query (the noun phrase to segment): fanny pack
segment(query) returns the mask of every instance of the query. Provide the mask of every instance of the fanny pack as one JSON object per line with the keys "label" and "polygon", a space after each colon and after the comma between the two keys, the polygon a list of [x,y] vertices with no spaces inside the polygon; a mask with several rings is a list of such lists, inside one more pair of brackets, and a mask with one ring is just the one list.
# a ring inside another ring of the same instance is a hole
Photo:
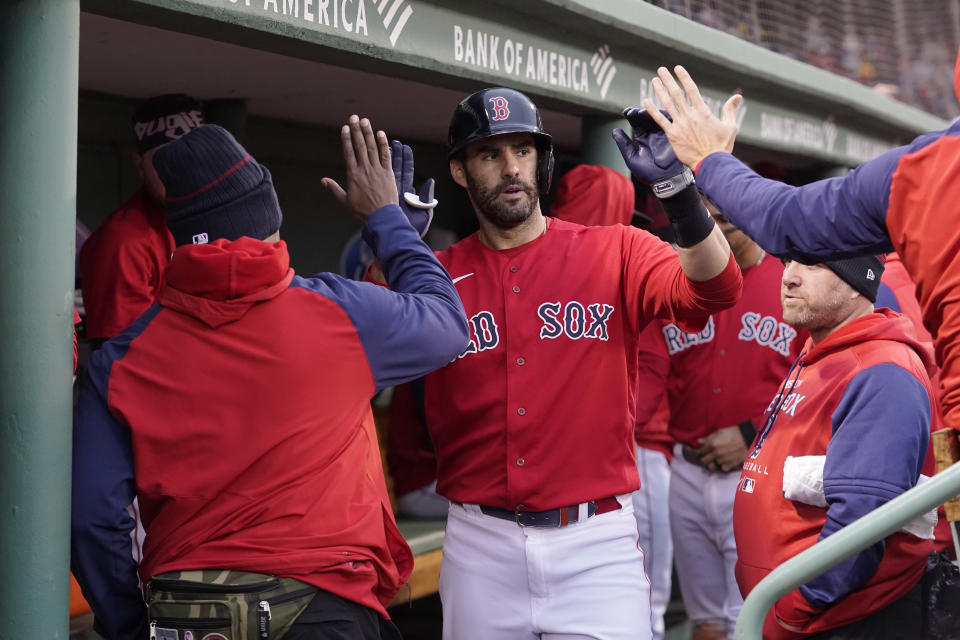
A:
{"label": "fanny pack", "polygon": [[214,569],[169,572],[153,577],[148,584],[147,597],[150,625],[150,640],[276,640],[282,637],[314,597],[318,589],[297,580],[256,573]]}

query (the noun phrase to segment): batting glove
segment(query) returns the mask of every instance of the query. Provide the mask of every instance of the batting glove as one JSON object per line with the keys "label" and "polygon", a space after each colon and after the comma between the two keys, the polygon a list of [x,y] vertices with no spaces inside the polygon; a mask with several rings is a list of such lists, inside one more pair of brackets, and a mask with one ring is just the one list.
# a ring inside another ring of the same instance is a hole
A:
{"label": "batting glove", "polygon": [[628,168],[639,181],[650,186],[654,194],[659,198],[668,198],[675,195],[694,182],[692,171],[678,160],[665,134],[645,110],[637,108],[626,108],[623,114],[632,127],[632,136],[628,136],[621,128],[613,129],[612,135]]}
{"label": "batting glove", "polygon": [[423,184],[418,194],[413,186],[414,174],[414,159],[412,149],[398,141],[393,139],[391,146],[392,165],[396,180],[400,200],[399,205],[422,238],[426,233],[432,221],[434,210],[438,203],[434,196],[435,180],[429,177]]}

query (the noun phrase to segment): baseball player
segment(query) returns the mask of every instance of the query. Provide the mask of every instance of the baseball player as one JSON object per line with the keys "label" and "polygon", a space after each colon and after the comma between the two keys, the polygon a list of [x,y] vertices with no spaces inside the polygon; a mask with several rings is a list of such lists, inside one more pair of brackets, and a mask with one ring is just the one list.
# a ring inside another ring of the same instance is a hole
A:
{"label": "baseball player", "polygon": [[175,243],[165,224],[166,216],[163,206],[164,188],[155,171],[152,160],[158,149],[204,123],[200,103],[191,97],[179,93],[151,98],[138,107],[131,120],[137,150],[133,155],[134,165],[141,179],[141,185],[131,198],[118,208],[84,243],[79,254],[79,263],[82,280],[86,333],[94,350],[129,326],[156,301],[164,282],[164,271],[175,248]]}
{"label": "baseball player", "polygon": [[[669,369],[669,360],[657,323],[649,323],[638,336],[638,372],[635,432],[637,467],[641,488],[633,493],[632,500],[638,527],[639,545],[644,554],[644,569],[650,581],[652,638],[662,640],[664,632],[664,614],[670,599],[673,561],[668,509],[669,461],[672,450],[672,441],[667,433],[666,380]],[[561,220],[590,226],[595,225],[630,224],[635,214],[635,191],[630,179],[608,167],[582,164],[570,170],[558,181],[556,197],[549,214]]]}
{"label": "baseball player", "polygon": [[633,440],[638,334],[645,324],[657,317],[700,327],[706,315],[732,305],[740,295],[740,273],[720,230],[702,207],[688,172],[674,162],[659,167],[645,150],[646,134],[639,132],[627,161],[639,179],[658,185],[680,242],[677,252],[651,235],[631,227],[585,227],[542,216],[538,197],[549,189],[554,153],[535,106],[524,94],[503,87],[473,93],[456,107],[449,130],[451,178],[468,192],[481,230],[437,255],[455,282],[471,323],[471,343],[457,359],[425,379],[425,414],[438,459],[438,492],[451,500],[440,580],[444,639],[591,638],[604,640],[650,638],[649,594],[630,496],[638,487]]}
{"label": "baseball player", "polygon": [[[960,274],[960,253],[956,249],[960,227],[960,210],[954,205],[960,194],[960,121],[954,121],[947,129],[921,135],[908,144],[882,154],[844,176],[793,187],[758,177],[730,154],[737,132],[733,110],[743,98],[735,96],[728,101],[722,120],[715,117],[703,101],[693,80],[682,67],[675,67],[682,89],[666,68],[659,68],[653,87],[673,122],[660,114],[655,114],[682,163],[696,170],[699,187],[727,217],[771,253],[811,263],[859,254],[897,251],[916,286],[924,323],[934,338],[943,389],[945,427],[960,428]],[[960,97],[960,58],[954,76],[955,90]]]}
{"label": "baseball player", "polygon": [[731,637],[743,601],[734,574],[737,555],[733,529],[733,506],[740,468],[758,427],[763,424],[763,413],[806,339],[783,321],[778,290],[784,266],[714,210],[714,218],[726,235],[743,275],[743,295],[734,307],[712,315],[704,331],[688,334],[672,323],[663,323],[662,338],[670,355],[670,372],[667,385],[670,409],[669,433],[676,443],[671,469],[669,508],[678,579],[687,615],[695,623],[694,640],[720,640]]}

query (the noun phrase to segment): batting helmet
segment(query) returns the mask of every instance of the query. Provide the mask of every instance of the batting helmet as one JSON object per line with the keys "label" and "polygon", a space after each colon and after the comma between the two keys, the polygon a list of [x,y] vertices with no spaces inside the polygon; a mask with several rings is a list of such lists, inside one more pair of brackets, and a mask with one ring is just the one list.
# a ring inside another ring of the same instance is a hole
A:
{"label": "batting helmet", "polygon": [[474,141],[506,133],[526,132],[533,135],[538,153],[538,189],[542,195],[549,191],[555,161],[551,137],[543,131],[541,118],[538,109],[528,97],[518,91],[506,88],[489,88],[474,93],[459,103],[451,120],[448,136],[449,154],[451,158],[466,146]]}

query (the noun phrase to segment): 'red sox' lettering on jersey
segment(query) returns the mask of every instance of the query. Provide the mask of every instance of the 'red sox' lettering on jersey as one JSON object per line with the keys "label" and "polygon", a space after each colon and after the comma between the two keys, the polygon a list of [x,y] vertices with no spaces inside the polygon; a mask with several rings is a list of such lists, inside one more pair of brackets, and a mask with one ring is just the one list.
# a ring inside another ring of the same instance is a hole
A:
{"label": "'red sox' lettering on jersey", "polygon": [[565,335],[568,339],[593,338],[605,341],[609,339],[607,325],[614,310],[614,306],[604,303],[596,303],[585,305],[577,301],[571,301],[565,304],[558,302],[549,303],[545,302],[539,306],[537,313],[543,323],[540,332],[541,339],[554,339]]}
{"label": "'red sox' lettering on jersey", "polygon": [[548,217],[546,233],[522,246],[500,251],[485,246],[475,234],[437,255],[452,275],[471,324],[471,343],[462,356],[427,377],[424,385],[426,418],[438,461],[438,492],[455,501],[525,510],[542,510],[637,490],[639,484],[634,458],[634,409],[636,405],[638,334],[654,318],[680,323],[671,308],[680,308],[695,321],[684,329],[699,331],[710,313],[731,302],[729,289],[740,286],[734,262],[715,280],[721,302],[707,303],[697,296],[683,276],[675,252],[658,238],[629,226],[586,227]]}
{"label": "'red sox' lettering on jersey", "polygon": [[714,339],[715,333],[715,323],[712,315],[708,321],[706,327],[701,331],[697,333],[689,333],[682,330],[674,324],[670,323],[665,324],[662,328],[662,332],[666,341],[668,352],[671,356],[695,345],[708,343]]}
{"label": "'red sox' lettering on jersey", "polygon": [[[615,307],[605,303],[592,303],[586,305],[577,301],[571,301],[567,303],[555,302],[543,302],[537,309],[537,315],[543,323],[539,333],[541,339],[556,339],[564,336],[571,340],[588,339],[609,340],[608,324]],[[470,317],[471,341],[459,358],[490,349],[495,349],[500,343],[499,327],[493,312],[484,310]]]}
{"label": "'red sox' lettering on jersey", "polygon": [[774,316],[748,311],[741,316],[742,328],[738,334],[738,339],[749,342],[754,341],[763,346],[767,346],[783,356],[789,356],[792,342],[798,335],[798,331],[778,318],[780,314]]}
{"label": "'red sox' lettering on jersey", "polygon": [[671,410],[670,434],[678,442],[697,447],[699,439],[716,430],[750,421],[756,429],[764,423],[764,412],[795,357],[799,354],[806,336],[783,322],[780,295],[783,264],[768,255],[759,264],[743,269],[743,295],[733,308],[712,315],[705,329],[697,334],[686,333],[670,323],[661,327],[671,361],[671,373],[667,383]]}

